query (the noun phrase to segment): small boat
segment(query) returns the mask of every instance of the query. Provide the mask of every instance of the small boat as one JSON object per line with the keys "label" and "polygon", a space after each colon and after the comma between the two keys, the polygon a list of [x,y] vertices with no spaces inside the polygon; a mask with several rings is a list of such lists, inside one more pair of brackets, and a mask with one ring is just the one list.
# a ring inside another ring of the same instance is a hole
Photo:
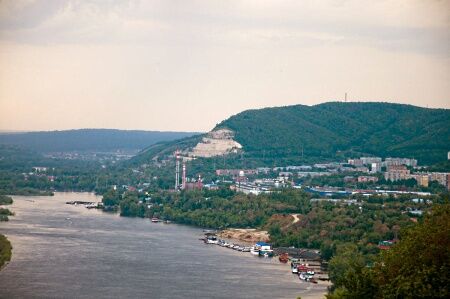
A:
{"label": "small boat", "polygon": [[218,244],[219,242],[219,240],[214,236],[209,236],[206,238],[206,242],[204,243],[209,244]]}
{"label": "small boat", "polygon": [[253,255],[258,256],[259,254],[259,249],[258,249],[254,246],[250,248],[250,253]]}
{"label": "small boat", "polygon": [[284,253],[279,256],[279,261],[282,263],[287,263],[289,259],[288,253]]}
{"label": "small boat", "polygon": [[273,254],[273,250],[261,250],[259,253],[260,256],[267,257],[273,257],[274,253]]}
{"label": "small boat", "polygon": [[152,220],[151,221],[154,223],[156,223],[160,221],[159,218],[154,217],[150,219]]}

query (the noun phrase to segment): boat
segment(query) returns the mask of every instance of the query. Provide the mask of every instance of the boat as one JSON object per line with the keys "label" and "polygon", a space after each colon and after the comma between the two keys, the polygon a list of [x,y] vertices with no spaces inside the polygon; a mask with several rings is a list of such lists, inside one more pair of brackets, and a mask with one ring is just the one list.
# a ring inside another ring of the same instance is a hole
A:
{"label": "boat", "polygon": [[259,253],[260,256],[267,257],[273,257],[273,254],[274,256],[273,250],[260,250]]}
{"label": "boat", "polygon": [[284,253],[279,256],[279,261],[282,263],[287,263],[289,259],[288,253]]}
{"label": "boat", "polygon": [[205,241],[206,244],[218,244],[219,242],[220,241],[216,238],[218,237],[212,236],[208,236]]}
{"label": "boat", "polygon": [[255,244],[255,248],[258,248],[259,250],[259,256],[269,257],[273,257],[274,254],[272,248],[270,244],[263,242],[259,242]]}
{"label": "boat", "polygon": [[254,246],[250,248],[250,253],[253,255],[258,256],[259,254],[259,249]]}
{"label": "boat", "polygon": [[154,223],[156,223],[160,221],[159,218],[155,217],[151,218],[151,221]]}

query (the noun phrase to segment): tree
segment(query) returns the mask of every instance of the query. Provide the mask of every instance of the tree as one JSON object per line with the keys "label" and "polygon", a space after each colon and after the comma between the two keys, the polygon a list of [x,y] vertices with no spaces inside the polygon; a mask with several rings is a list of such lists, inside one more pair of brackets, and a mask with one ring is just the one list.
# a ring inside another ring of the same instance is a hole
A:
{"label": "tree", "polygon": [[450,203],[434,206],[430,214],[426,215],[423,222],[401,232],[401,240],[390,249],[380,254],[372,268],[366,267],[360,254],[354,246],[348,246],[338,248],[338,253],[330,262],[330,278],[334,284],[332,292],[327,297],[328,299],[347,298],[450,298],[450,291]]}
{"label": "tree", "polygon": [[380,261],[373,270],[376,284],[380,287],[379,297],[384,298],[449,298],[450,294],[449,290],[450,284],[450,204],[434,206],[431,214],[426,217],[423,222],[405,232],[402,237],[400,242],[390,250],[382,254]]}
{"label": "tree", "polygon": [[370,270],[366,266],[366,260],[358,250],[356,245],[347,243],[343,245],[338,246],[336,255],[331,260],[329,264],[329,274],[330,278],[333,283],[333,293],[327,296],[328,299],[345,298],[373,298],[376,288],[373,284]]}

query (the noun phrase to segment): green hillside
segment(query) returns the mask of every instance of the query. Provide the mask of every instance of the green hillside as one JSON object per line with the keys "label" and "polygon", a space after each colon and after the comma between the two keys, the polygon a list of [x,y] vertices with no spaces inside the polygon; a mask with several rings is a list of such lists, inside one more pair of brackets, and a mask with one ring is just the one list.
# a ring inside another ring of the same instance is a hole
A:
{"label": "green hillside", "polygon": [[450,109],[429,109],[406,105],[386,103],[353,103],[332,102],[311,106],[300,105],[244,111],[220,123],[216,128],[228,128],[236,132],[235,139],[243,145],[248,157],[274,158],[281,157],[301,157],[303,152],[304,159],[346,157],[361,155],[367,155],[412,157],[418,159],[420,163],[434,163],[445,160],[447,153],[450,149]]}
{"label": "green hillside", "polygon": [[[307,163],[367,155],[417,158],[420,164],[432,164],[445,161],[450,147],[450,109],[431,109],[399,104],[375,102],[355,103],[330,102],[313,106],[300,105],[248,110],[233,116],[217,125],[214,129],[227,128],[235,131],[235,140],[243,145],[244,153],[240,155],[230,155],[227,159],[227,167],[252,167],[265,165],[270,166],[297,163]],[[142,163],[156,157],[166,157],[178,148],[183,149],[194,146],[200,139],[200,135],[170,142],[153,145],[132,160],[134,162]]]}

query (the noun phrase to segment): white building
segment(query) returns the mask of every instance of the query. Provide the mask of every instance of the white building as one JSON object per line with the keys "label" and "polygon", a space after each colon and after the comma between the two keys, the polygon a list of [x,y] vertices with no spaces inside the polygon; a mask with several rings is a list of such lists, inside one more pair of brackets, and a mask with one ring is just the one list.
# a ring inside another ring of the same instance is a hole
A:
{"label": "white building", "polygon": [[381,163],[377,163],[379,162],[375,163],[371,163],[371,173],[377,173],[381,172]]}
{"label": "white building", "polygon": [[360,159],[364,165],[369,165],[373,163],[380,163],[382,162],[382,158],[378,157],[361,157]]}

